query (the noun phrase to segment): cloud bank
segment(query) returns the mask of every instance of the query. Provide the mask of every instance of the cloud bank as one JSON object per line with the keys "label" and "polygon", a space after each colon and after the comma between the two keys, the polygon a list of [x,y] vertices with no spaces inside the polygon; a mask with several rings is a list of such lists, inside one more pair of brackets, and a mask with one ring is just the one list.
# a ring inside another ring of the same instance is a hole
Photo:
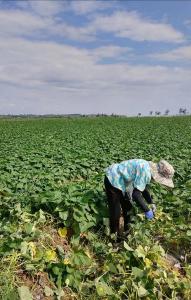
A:
{"label": "cloud bank", "polygon": [[[123,9],[112,10],[111,4],[104,1],[50,1],[46,3],[42,1],[17,1],[14,7],[4,7],[0,8],[0,38],[0,59],[1,113],[34,113],[38,114],[55,113],[103,113],[136,114],[141,111],[145,115],[151,110],[164,110],[168,108],[174,114],[182,105],[190,109],[189,99],[191,90],[190,83],[191,69],[184,65],[167,65],[164,61],[189,61],[191,57],[191,48],[188,44],[186,34],[172,25],[161,21],[143,16],[140,12]],[[181,45],[170,50],[139,54],[139,48],[142,43],[157,43],[157,45]],[[70,14],[70,23],[67,18],[65,14]],[[149,57],[155,60],[153,64],[149,61]],[[117,1],[112,3],[116,7]]]}

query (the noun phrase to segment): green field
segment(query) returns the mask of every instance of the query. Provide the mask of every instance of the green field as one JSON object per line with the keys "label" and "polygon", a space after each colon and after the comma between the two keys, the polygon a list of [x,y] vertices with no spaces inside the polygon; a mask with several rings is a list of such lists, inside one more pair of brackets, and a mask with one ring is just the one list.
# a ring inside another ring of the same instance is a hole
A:
{"label": "green field", "polygon": [[[0,119],[0,126],[0,264],[0,299],[7,300],[20,299],[24,300],[59,299],[99,300],[108,299],[181,299],[191,299],[191,152],[191,117],[177,117],[127,118],[120,117],[19,119]],[[157,207],[156,218],[152,221],[145,220],[144,215],[135,207],[129,236],[124,238],[118,249],[114,248],[111,242],[108,230],[108,216],[105,193],[103,187],[104,169],[113,162],[118,162],[132,158],[142,158],[155,161],[163,158],[169,161],[175,168],[175,189],[168,190],[156,184],[151,184],[151,188]]]}

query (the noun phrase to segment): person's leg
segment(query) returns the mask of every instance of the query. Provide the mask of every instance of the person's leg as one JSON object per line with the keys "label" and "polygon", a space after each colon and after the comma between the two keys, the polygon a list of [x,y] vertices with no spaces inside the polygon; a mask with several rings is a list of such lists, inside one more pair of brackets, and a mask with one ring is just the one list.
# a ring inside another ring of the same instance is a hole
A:
{"label": "person's leg", "polygon": [[111,233],[119,233],[119,222],[121,209],[120,202],[120,198],[123,196],[121,191],[111,185],[107,177],[105,177],[105,182],[104,180],[105,186],[105,190],[106,192],[109,209],[110,228]]}
{"label": "person's leg", "polygon": [[129,198],[127,194],[125,196],[121,197],[120,201],[122,209],[124,221],[124,231],[128,230],[128,228],[130,221],[130,212],[132,208],[132,205]]}

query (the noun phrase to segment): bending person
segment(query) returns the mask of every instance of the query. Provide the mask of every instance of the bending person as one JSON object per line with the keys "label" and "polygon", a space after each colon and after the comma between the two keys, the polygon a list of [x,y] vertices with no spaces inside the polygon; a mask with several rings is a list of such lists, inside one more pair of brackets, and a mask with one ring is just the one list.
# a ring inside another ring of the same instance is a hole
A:
{"label": "bending person", "polygon": [[[132,194],[131,192],[132,199],[142,210],[144,212],[147,219],[153,219],[156,207],[150,194],[148,190],[148,186],[151,180],[153,180],[168,187],[175,187],[172,180],[174,173],[174,168],[166,161],[162,159],[159,163],[155,163],[141,159],[132,159],[121,162],[113,164],[106,169],[106,173],[104,181],[108,204],[109,208],[110,224],[110,232],[119,234],[119,221],[122,207],[124,222],[124,230],[127,230],[130,219],[128,214],[132,207],[128,190],[132,186]],[[151,204],[152,209],[149,208],[148,204]]]}

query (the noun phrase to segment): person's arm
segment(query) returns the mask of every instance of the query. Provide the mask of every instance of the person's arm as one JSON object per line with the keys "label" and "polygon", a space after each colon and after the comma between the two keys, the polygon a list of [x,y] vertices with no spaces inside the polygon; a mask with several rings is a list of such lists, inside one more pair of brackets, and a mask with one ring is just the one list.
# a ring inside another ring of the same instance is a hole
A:
{"label": "person's arm", "polygon": [[154,204],[152,197],[149,192],[148,188],[146,187],[144,191],[143,190],[142,194],[144,198],[148,204]]}
{"label": "person's arm", "polygon": [[147,186],[144,191],[143,190],[142,194],[144,198],[147,202],[149,204],[151,204],[152,210],[154,214],[156,211],[156,206],[151,195],[150,194],[148,188],[147,190]]}
{"label": "person's arm", "polygon": [[154,211],[150,209],[149,208],[144,200],[143,195],[142,197],[142,192],[135,188],[134,188],[132,196],[134,201],[135,201],[140,208],[144,211],[145,215],[146,218],[148,219],[152,219],[154,216]]}
{"label": "person's arm", "polygon": [[144,212],[148,212],[150,210],[144,199],[142,193],[144,193],[140,191],[136,188],[134,188],[132,195],[133,200],[137,203],[137,204]]}

